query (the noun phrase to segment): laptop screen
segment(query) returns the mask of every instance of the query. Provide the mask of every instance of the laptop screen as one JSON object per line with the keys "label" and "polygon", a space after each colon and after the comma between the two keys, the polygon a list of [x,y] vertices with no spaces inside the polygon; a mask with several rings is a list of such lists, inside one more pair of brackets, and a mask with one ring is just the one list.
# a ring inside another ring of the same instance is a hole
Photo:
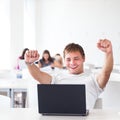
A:
{"label": "laptop screen", "polygon": [[85,115],[86,113],[86,98],[85,89],[85,85],[81,84],[77,85],[65,84],[38,84],[37,89],[38,87],[38,107],[39,113],[46,114],[76,114]]}

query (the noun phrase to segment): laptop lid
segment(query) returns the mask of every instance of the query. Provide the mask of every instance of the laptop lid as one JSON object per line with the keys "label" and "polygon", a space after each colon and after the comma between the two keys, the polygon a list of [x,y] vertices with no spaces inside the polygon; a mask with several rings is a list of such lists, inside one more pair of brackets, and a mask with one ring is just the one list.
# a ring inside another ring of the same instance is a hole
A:
{"label": "laptop lid", "polygon": [[88,114],[88,111],[86,109],[86,98],[85,85],[81,84],[77,85],[65,84],[39,84],[37,85],[38,93],[38,107],[39,113],[43,114],[44,115],[84,115],[84,116]]}

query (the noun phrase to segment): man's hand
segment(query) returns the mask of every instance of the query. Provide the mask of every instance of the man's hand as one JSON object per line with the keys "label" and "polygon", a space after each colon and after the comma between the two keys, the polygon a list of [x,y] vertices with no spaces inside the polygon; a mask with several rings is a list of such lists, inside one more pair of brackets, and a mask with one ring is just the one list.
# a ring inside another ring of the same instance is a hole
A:
{"label": "man's hand", "polygon": [[39,54],[37,50],[28,50],[27,52],[26,50],[25,57],[25,62],[27,63],[31,63],[29,64],[36,62],[34,61],[38,60],[40,55]]}
{"label": "man's hand", "polygon": [[97,42],[97,47],[102,51],[106,53],[111,53],[112,51],[112,45],[110,41],[106,39],[100,39],[98,43]]}

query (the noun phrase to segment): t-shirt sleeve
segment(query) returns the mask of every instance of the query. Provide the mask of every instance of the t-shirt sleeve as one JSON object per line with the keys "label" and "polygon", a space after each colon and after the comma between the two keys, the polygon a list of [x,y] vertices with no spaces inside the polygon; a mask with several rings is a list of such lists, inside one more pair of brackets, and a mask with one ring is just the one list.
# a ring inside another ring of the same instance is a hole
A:
{"label": "t-shirt sleeve", "polygon": [[56,79],[55,75],[52,75],[52,79],[51,84],[55,84]]}

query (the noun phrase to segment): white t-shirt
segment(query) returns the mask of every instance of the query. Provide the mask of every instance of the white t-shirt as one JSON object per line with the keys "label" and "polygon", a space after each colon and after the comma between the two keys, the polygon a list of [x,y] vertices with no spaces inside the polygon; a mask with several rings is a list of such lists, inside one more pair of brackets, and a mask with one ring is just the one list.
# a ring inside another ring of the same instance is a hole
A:
{"label": "white t-shirt", "polygon": [[102,94],[103,89],[100,88],[96,79],[96,78],[95,74],[88,74],[84,73],[76,75],[72,74],[70,74],[66,71],[67,72],[63,71],[65,72],[60,72],[54,75],[53,76],[52,80],[52,84],[85,84],[86,86],[86,99],[87,109],[93,109],[93,108],[95,104],[96,100],[100,94],[101,92]]}

